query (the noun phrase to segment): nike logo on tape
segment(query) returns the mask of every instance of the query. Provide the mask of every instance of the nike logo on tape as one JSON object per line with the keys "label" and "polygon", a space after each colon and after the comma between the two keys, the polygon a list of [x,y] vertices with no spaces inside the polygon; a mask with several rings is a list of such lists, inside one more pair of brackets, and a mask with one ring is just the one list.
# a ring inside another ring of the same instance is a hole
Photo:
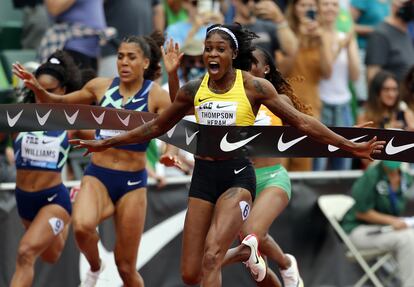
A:
{"label": "nike logo on tape", "polygon": [[222,107],[220,104],[216,104],[218,105],[216,106],[218,110],[219,109],[227,107],[233,106],[233,104],[222,105]]}
{"label": "nike logo on tape", "polygon": [[64,111],[65,116],[67,120],[69,123],[69,124],[73,125],[76,120],[77,117],[79,112],[79,108],[72,116],[67,116],[69,115],[65,112],[67,111]]}
{"label": "nike logo on tape", "polygon": [[[338,150],[339,150],[339,148],[335,146],[331,145],[328,145],[328,148],[329,152],[334,152]],[[367,136],[368,135],[363,135],[365,136],[361,136],[356,138],[350,139],[351,142],[355,142]]]}
{"label": "nike logo on tape", "polygon": [[137,181],[132,181],[128,180],[127,184],[128,186],[139,185],[137,184],[141,183],[141,180]]}
{"label": "nike logo on tape", "polygon": [[171,138],[177,126],[176,124],[174,127],[170,129],[167,133],[168,138]]}
{"label": "nike logo on tape", "polygon": [[248,167],[246,166],[238,170],[234,169],[234,174],[236,174],[236,175],[240,173],[242,171]]}
{"label": "nike logo on tape", "polygon": [[141,101],[145,99],[146,98],[133,98],[132,101],[132,103],[140,102]]}
{"label": "nike logo on tape", "polygon": [[187,130],[186,128],[185,130],[186,138],[186,142],[187,146],[190,145],[190,144],[196,135],[199,131],[197,131],[190,136],[188,135]]}
{"label": "nike logo on tape", "polygon": [[94,115],[94,114],[91,110],[91,113],[96,122],[100,125],[103,123],[104,117],[106,112],[105,111],[100,115],[98,117]]}
{"label": "nike logo on tape", "polygon": [[386,146],[385,151],[388,155],[392,155],[397,154],[404,151],[414,147],[414,143],[402,145],[400,146],[394,146],[393,144],[394,136],[388,143]]}
{"label": "nike logo on tape", "polygon": [[286,151],[294,145],[301,141],[307,137],[306,135],[289,141],[287,142],[283,142],[283,134],[284,134],[283,132],[278,141],[278,142],[277,146],[279,151],[282,152]]}
{"label": "nike logo on tape", "polygon": [[128,126],[129,125],[130,115],[129,115],[124,119],[121,118],[117,112],[117,115],[119,119],[122,123],[124,126]]}
{"label": "nike logo on tape", "polygon": [[50,110],[43,116],[42,117],[40,116],[39,115],[36,109],[36,113],[37,119],[40,125],[43,126],[46,122],[52,110]]}
{"label": "nike logo on tape", "polygon": [[6,111],[7,116],[7,120],[10,127],[12,127],[16,124],[20,117],[23,111],[22,109],[16,116],[12,117],[11,118],[7,110],[7,113]]}
{"label": "nike logo on tape", "polygon": [[220,143],[220,147],[222,151],[227,152],[233,151],[245,145],[261,134],[262,133],[259,133],[246,139],[232,143],[229,143],[227,139],[227,137],[228,133],[226,133],[224,137],[222,139]]}
{"label": "nike logo on tape", "polygon": [[52,202],[57,196],[58,195],[56,192],[55,194],[49,197],[47,197],[48,202]]}

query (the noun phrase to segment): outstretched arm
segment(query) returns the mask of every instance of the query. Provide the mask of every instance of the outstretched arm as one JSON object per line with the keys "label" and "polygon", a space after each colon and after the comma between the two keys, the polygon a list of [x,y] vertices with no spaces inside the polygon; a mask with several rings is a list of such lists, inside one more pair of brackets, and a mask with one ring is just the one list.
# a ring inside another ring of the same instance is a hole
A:
{"label": "outstretched arm", "polygon": [[90,104],[96,101],[98,92],[97,91],[101,89],[103,94],[109,83],[110,79],[101,78],[97,78],[90,81],[80,90],[71,93],[66,95],[58,95],[50,93],[43,88],[39,83],[33,74],[29,72],[19,63],[15,63],[13,66],[13,73],[24,82],[25,86],[34,92],[35,95],[38,102],[43,103],[56,103],[79,104]]}
{"label": "outstretched arm", "polygon": [[70,143],[76,146],[74,148],[87,148],[88,150],[85,154],[92,152],[98,152],[114,146],[124,145],[143,142],[150,140],[163,134],[172,128],[178,121],[182,119],[193,106],[194,96],[200,84],[200,81],[192,81],[183,86],[178,92],[175,100],[171,106],[170,106],[156,118],[132,130],[114,137],[102,140],[96,141],[70,140]]}
{"label": "outstretched arm", "polygon": [[385,142],[381,141],[377,141],[376,136],[367,142],[357,143],[352,142],[332,131],[316,119],[300,112],[282,100],[270,82],[259,78],[253,77],[249,82],[250,89],[253,89],[253,92],[258,103],[265,105],[276,115],[280,116],[282,120],[297,128],[314,139],[325,144],[330,144],[342,149],[346,150],[359,157],[372,159],[371,155],[380,153]]}

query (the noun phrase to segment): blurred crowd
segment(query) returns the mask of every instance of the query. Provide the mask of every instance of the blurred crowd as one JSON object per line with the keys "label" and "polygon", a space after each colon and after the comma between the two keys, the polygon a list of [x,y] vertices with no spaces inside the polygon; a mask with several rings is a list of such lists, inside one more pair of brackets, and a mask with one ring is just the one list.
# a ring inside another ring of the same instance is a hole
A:
{"label": "blurred crowd", "polygon": [[[21,44],[24,49],[38,50],[38,61],[41,62],[57,49],[66,50],[83,70],[87,80],[97,76],[116,76],[117,47],[120,40],[129,35],[148,35],[154,30],[159,30],[179,44],[183,56],[179,76],[181,83],[200,77],[205,71],[202,59],[203,45],[206,29],[210,24],[238,22],[257,34],[256,44],[273,55],[278,68],[291,85],[303,103],[311,106],[313,115],[328,126],[352,126],[372,121],[372,127],[410,130],[414,128],[413,112],[414,106],[414,3],[410,0],[215,0],[13,0],[14,8],[22,10],[23,20]],[[343,170],[366,168],[367,162],[345,158],[324,159],[292,158],[284,160],[288,171]],[[148,167],[161,187],[166,175],[175,174],[182,172],[157,164],[158,155],[165,146],[157,141],[151,144],[148,154]],[[13,177],[13,158],[10,154],[10,139],[6,136],[0,137],[2,181],[10,181]],[[184,172],[190,175],[192,168],[191,156],[183,152],[180,157],[185,164]],[[168,89],[166,73],[163,68],[159,80]],[[68,170],[68,178],[76,178],[76,171]]]}

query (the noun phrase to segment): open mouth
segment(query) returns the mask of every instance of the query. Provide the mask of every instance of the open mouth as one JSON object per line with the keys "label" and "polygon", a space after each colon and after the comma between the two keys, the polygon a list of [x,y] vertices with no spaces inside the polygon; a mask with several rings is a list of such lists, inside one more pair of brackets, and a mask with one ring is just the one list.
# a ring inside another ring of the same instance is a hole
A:
{"label": "open mouth", "polygon": [[219,71],[220,65],[216,62],[210,62],[208,63],[208,67],[210,71],[210,72],[215,73],[217,73]]}

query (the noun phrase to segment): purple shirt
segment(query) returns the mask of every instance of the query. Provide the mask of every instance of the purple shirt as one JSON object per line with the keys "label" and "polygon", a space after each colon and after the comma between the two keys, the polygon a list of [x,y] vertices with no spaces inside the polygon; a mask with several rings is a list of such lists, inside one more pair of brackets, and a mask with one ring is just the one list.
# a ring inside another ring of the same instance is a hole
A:
{"label": "purple shirt", "polygon": [[[55,18],[55,22],[59,22],[80,23],[86,26],[100,30],[106,27],[105,17],[103,7],[103,0],[76,0],[76,2],[66,11]],[[75,51],[94,58],[98,57],[100,53],[99,40],[97,36],[92,37],[88,37],[69,40],[65,45],[65,49]]]}

